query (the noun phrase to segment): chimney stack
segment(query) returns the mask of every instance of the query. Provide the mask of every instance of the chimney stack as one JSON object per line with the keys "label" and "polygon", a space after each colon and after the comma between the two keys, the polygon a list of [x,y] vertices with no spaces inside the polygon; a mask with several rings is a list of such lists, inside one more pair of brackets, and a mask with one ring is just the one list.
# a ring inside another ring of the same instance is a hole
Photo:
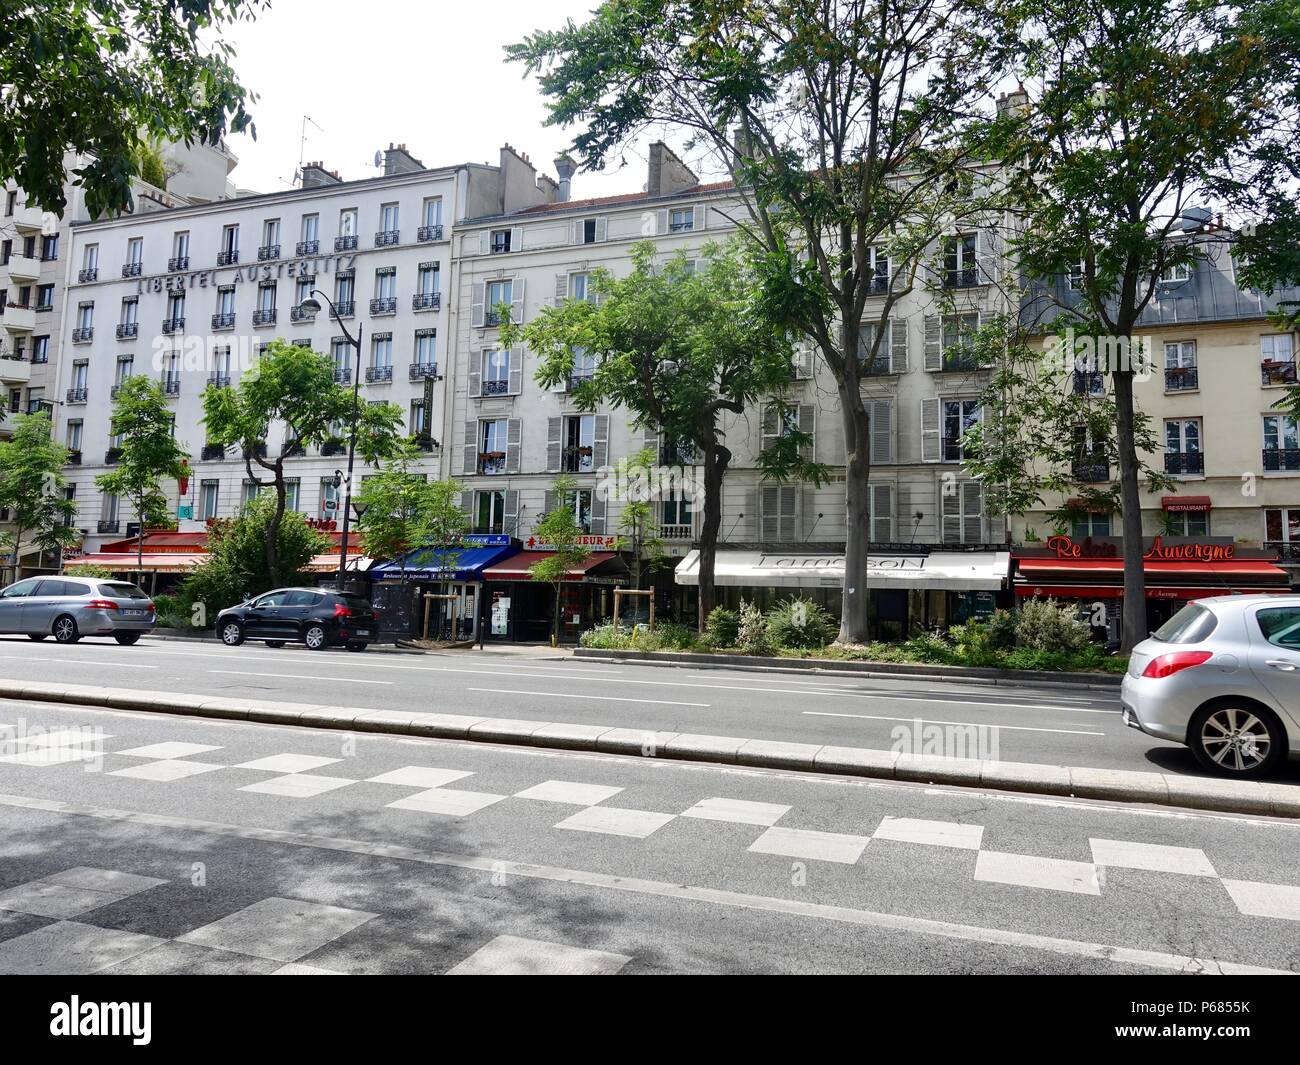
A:
{"label": "chimney stack", "polygon": [[1022,84],[1018,84],[1017,89],[1011,92],[1000,94],[997,101],[997,111],[1000,116],[1014,113],[1021,115],[1027,114],[1029,109],[1029,95]]}
{"label": "chimney stack", "polygon": [[333,185],[343,183],[336,172],[326,171],[321,161],[314,161],[303,164],[301,175],[301,188],[309,188]]}
{"label": "chimney stack", "polygon": [[649,145],[647,192],[650,197],[675,194],[697,186],[700,182],[696,174],[688,167],[660,140]]}
{"label": "chimney stack", "polygon": [[553,162],[559,179],[557,197],[559,202],[568,202],[571,197],[571,181],[577,169],[577,164],[567,152],[558,156]]}
{"label": "chimney stack", "polygon": [[384,176],[388,176],[418,172],[426,169],[423,163],[409,153],[405,144],[394,145],[391,141],[389,149],[384,152],[383,172]]}

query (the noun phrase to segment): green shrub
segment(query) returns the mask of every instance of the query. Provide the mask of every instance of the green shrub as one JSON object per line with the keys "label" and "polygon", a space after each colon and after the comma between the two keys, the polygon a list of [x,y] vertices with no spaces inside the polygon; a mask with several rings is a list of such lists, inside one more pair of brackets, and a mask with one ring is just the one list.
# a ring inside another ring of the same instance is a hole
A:
{"label": "green shrub", "polygon": [[910,656],[910,661],[939,664],[953,664],[958,661],[953,648],[940,634],[926,632],[910,639],[903,644],[904,651]]}
{"label": "green shrub", "polygon": [[153,597],[159,626],[169,628],[190,628],[190,615],[178,596],[171,594],[160,594]]}
{"label": "green shrub", "polygon": [[579,636],[579,646],[603,649],[624,649],[628,646],[629,634],[627,630],[619,630],[612,624],[606,623],[585,631]]}
{"label": "green shrub", "polygon": [[1022,603],[1015,626],[1016,639],[1019,647],[1033,650],[1062,652],[1067,655],[1079,653],[1089,645],[1091,633],[1087,625],[1075,617],[1073,607],[1059,603],[1055,600],[1031,598]]}
{"label": "green shrub", "polygon": [[1009,611],[998,609],[984,623],[988,630],[990,645],[997,650],[1010,650],[1016,646],[1016,631],[1017,617]]}
{"label": "green shrub", "polygon": [[1022,670],[1059,671],[1074,668],[1072,656],[1063,652],[1021,647],[1008,652],[1004,658],[1005,668]]}
{"label": "green shrub", "polygon": [[711,611],[706,620],[704,636],[713,647],[732,647],[737,645],[738,641],[740,619],[737,612],[718,605]]}
{"label": "green shrub", "polygon": [[740,606],[737,639],[736,643],[743,653],[754,655],[765,655],[771,651],[771,642],[765,617],[757,605],[742,601]]}
{"label": "green shrub", "polygon": [[948,633],[955,646],[955,653],[961,664],[969,666],[990,667],[1001,665],[1002,653],[993,643],[993,630],[989,624],[973,620],[964,624],[953,626]]}
{"label": "green shrub", "polygon": [[782,649],[804,649],[821,648],[832,642],[837,632],[836,624],[828,612],[818,604],[810,600],[792,599],[780,603],[769,611],[766,618],[768,635],[771,643]]}
{"label": "green shrub", "polygon": [[[671,622],[661,622],[656,624],[653,635],[659,647],[676,650],[689,650],[694,647],[696,640],[696,634],[694,630],[687,626]],[[643,634],[647,636],[651,635],[643,628],[638,630],[638,638]]]}

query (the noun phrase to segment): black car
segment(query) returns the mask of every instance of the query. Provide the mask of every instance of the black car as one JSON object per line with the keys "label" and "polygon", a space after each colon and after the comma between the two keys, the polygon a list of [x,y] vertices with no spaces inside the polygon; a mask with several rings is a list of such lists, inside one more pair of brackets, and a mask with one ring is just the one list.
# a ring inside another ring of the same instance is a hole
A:
{"label": "black car", "polygon": [[378,620],[370,603],[360,596],[312,588],[288,588],[270,591],[222,611],[218,616],[216,629],[223,643],[231,647],[241,645],[246,639],[264,640],[269,647],[279,647],[290,641],[304,643],[309,650],[322,650],[331,646],[346,646],[349,651],[362,651],[377,637]]}

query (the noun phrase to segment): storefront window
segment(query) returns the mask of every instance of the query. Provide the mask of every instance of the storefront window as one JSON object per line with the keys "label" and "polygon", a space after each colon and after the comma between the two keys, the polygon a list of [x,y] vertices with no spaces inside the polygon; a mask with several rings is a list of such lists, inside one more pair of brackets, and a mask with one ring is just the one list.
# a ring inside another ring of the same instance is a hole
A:
{"label": "storefront window", "polygon": [[1209,510],[1198,510],[1196,511],[1181,511],[1167,512],[1164,519],[1168,535],[1194,537],[1203,537],[1209,535]]}
{"label": "storefront window", "polygon": [[504,532],[504,509],[505,493],[498,491],[479,491],[477,495],[477,512],[476,531],[480,533],[497,534]]}
{"label": "storefront window", "polygon": [[1071,537],[1077,541],[1092,536],[1109,536],[1111,532],[1111,518],[1109,514],[1091,513],[1085,516],[1073,519],[1071,526]]}

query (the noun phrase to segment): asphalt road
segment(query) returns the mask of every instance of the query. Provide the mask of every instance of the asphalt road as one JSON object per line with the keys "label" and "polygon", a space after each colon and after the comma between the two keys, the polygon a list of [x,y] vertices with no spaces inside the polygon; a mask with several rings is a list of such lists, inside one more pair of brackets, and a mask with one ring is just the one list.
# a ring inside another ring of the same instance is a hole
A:
{"label": "asphalt road", "polygon": [[[1300,824],[668,761],[13,702],[0,703],[0,789],[0,973],[342,972],[350,973],[545,972],[643,973],[672,972],[1144,973],[1246,966],[1300,972]],[[261,651],[227,656],[252,668]],[[205,662],[188,659],[191,680]]]}
{"label": "asphalt road", "polygon": [[[321,652],[247,644],[237,649],[199,642],[146,640],[130,648],[91,639],[72,646],[0,638],[0,677],[293,702],[465,714],[887,749],[902,741],[910,751],[1046,764],[1200,774],[1186,749],[1149,738],[1121,724],[1117,692],[1055,687],[987,687],[948,681],[764,674],[735,670],[672,668],[582,660],[541,649],[532,654],[462,651],[433,654]],[[977,749],[924,750],[929,725],[969,738],[962,726],[978,725]],[[1300,782],[1300,764],[1284,767],[1280,779]]]}

